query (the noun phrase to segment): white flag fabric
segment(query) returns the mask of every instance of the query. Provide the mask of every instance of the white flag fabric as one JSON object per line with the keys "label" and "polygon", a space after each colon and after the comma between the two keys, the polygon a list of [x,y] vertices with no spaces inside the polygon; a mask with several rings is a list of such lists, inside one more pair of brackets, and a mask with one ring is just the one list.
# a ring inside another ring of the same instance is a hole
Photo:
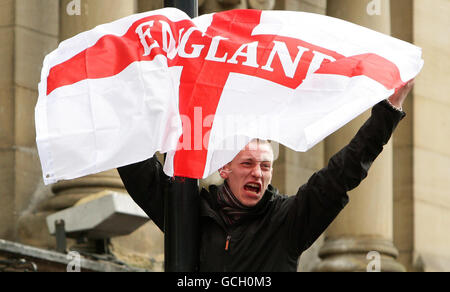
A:
{"label": "white flag fabric", "polygon": [[389,96],[420,72],[423,65],[420,48],[388,36],[345,21],[325,16],[301,12],[279,11],[235,10],[205,15],[192,19],[176,8],[166,8],[124,18],[95,28],[62,42],[59,47],[45,58],[39,88],[39,97],[35,112],[37,144],[46,184],[96,173],[147,159],[157,151],[168,154],[163,170],[169,175],[203,179],[228,162],[253,138],[274,140],[296,151],[306,151],[327,136],[375,104]]}

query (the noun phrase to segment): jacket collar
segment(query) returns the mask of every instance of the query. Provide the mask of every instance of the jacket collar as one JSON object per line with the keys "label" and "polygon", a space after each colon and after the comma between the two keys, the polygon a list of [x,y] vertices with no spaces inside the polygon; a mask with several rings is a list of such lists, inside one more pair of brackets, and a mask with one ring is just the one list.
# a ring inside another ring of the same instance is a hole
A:
{"label": "jacket collar", "polygon": [[[200,216],[206,216],[214,218],[217,221],[220,216],[218,216],[218,210],[219,208],[217,200],[217,193],[219,186],[213,185],[209,185],[209,191],[203,188],[200,193],[201,200],[200,211]],[[239,222],[243,219],[253,218],[259,216],[265,212],[267,207],[275,194],[279,191],[270,184],[269,185],[263,196],[259,202],[255,206],[251,208],[249,212],[243,216],[241,220],[237,221]]]}

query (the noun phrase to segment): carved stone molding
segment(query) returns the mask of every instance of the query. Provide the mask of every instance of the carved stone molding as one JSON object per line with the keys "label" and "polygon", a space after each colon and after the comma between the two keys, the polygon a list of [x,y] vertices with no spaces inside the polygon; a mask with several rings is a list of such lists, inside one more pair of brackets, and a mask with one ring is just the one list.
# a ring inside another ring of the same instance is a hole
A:
{"label": "carved stone molding", "polygon": [[275,0],[248,0],[249,7],[254,9],[265,10],[270,10],[274,8],[275,6]]}
{"label": "carved stone molding", "polygon": [[116,170],[111,170],[95,174],[72,180],[62,181],[52,185],[52,190],[56,195],[60,195],[77,193],[81,193],[90,194],[98,192],[105,189],[110,189],[120,191],[124,191],[124,187],[122,182]]}
{"label": "carved stone molding", "polygon": [[381,272],[406,272],[405,268],[395,260],[398,256],[398,251],[390,240],[378,238],[366,237],[343,237],[341,238],[331,239],[327,238],[320,250],[319,256],[322,260],[314,270],[318,272],[366,272],[368,266],[373,259],[369,256],[371,252],[377,252],[379,255],[379,267]]}
{"label": "carved stone molding", "polygon": [[217,0],[219,3],[229,5],[234,5],[241,4],[239,3],[243,0]]}
{"label": "carved stone molding", "polygon": [[245,9],[248,7],[247,2],[246,0],[206,0],[199,2],[200,11],[200,14],[204,14],[223,11],[225,10],[238,9]]}

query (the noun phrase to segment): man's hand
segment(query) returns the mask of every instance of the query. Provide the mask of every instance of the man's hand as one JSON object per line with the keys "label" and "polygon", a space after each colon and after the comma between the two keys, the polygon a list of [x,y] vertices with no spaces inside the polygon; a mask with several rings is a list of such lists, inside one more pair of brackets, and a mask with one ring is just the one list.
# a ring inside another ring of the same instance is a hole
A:
{"label": "man's hand", "polygon": [[414,83],[415,79],[413,79],[408,82],[401,88],[396,91],[393,95],[388,98],[388,101],[395,107],[399,109],[402,109],[402,105],[408,94],[414,85]]}

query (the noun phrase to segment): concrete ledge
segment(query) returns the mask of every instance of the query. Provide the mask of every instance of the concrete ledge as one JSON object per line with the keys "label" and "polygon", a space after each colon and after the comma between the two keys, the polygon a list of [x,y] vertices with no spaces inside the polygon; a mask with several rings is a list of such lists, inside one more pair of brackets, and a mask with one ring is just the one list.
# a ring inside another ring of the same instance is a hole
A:
{"label": "concrete ledge", "polygon": [[84,236],[88,238],[97,239],[111,238],[117,236],[128,235],[144,224],[149,221],[148,217],[131,198],[130,196],[116,193],[112,193],[107,195],[80,205],[69,208],[53,214],[47,217],[47,224],[50,234],[55,234],[55,221],[64,219],[66,235],[73,238]]}
{"label": "concrete ledge", "polygon": [[[30,263],[34,263],[38,272],[66,272],[69,264],[72,260],[72,258],[66,254],[48,250],[42,249],[0,239],[0,260],[23,259]],[[123,265],[116,264],[111,262],[99,260],[92,260],[81,256],[80,261],[80,267],[82,272],[145,272],[146,270]]]}

